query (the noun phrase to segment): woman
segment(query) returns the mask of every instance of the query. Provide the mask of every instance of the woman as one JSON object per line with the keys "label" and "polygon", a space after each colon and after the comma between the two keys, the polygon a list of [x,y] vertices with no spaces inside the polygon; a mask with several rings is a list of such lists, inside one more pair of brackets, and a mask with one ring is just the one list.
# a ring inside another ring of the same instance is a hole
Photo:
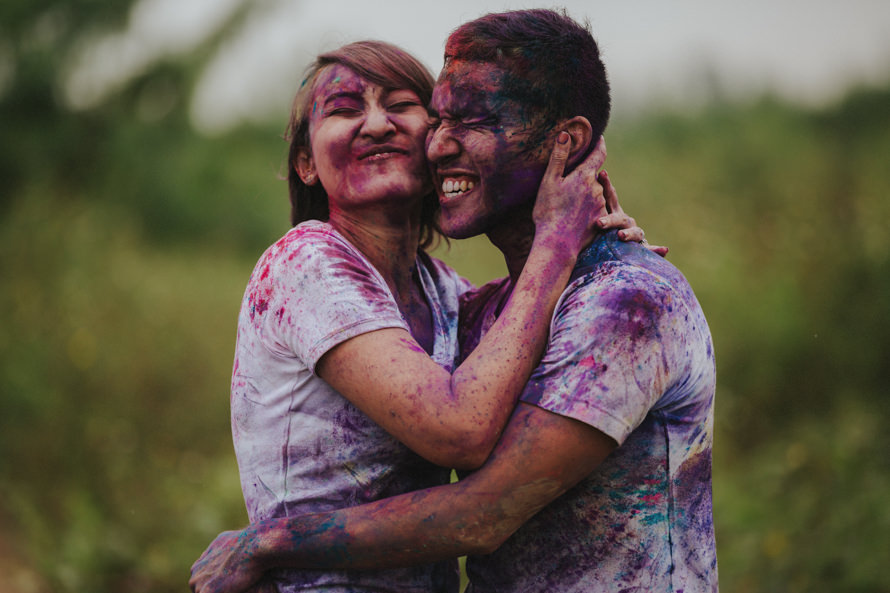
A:
{"label": "woman", "polygon": [[[602,202],[602,187],[595,182],[597,162],[562,179],[550,175],[539,191],[535,239],[528,262],[506,307],[493,328],[466,361],[455,369],[458,296],[470,286],[450,269],[424,252],[434,240],[436,199],[429,180],[424,150],[432,77],[418,61],[392,45],[371,41],[351,44],[317,58],[295,99],[289,128],[289,182],[294,228],[262,255],[249,281],[240,313],[232,387],[232,427],[244,495],[251,521],[342,508],[447,482],[450,468],[474,469],[486,459],[543,349],[550,318],[580,250],[589,242]],[[357,572],[284,571],[277,576],[278,590],[456,591],[456,572],[451,562],[404,569]],[[558,220],[547,218],[549,212],[561,212]],[[577,221],[575,228],[564,227],[565,220]]]}

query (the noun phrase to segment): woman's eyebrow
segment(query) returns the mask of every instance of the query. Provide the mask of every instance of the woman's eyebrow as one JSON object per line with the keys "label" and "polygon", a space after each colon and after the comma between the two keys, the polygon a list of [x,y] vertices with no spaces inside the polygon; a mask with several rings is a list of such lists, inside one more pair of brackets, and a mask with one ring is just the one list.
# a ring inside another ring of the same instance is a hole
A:
{"label": "woman's eyebrow", "polygon": [[326,103],[331,100],[343,98],[362,100],[362,93],[353,91],[336,91],[325,96],[324,101]]}

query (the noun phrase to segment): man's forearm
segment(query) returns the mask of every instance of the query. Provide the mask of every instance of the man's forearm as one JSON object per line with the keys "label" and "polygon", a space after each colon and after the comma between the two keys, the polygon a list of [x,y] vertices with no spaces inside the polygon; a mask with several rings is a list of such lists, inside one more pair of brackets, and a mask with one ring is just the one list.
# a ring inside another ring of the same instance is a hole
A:
{"label": "man's forearm", "polygon": [[239,538],[239,560],[267,568],[282,567],[317,569],[354,568],[383,568],[425,563],[468,554],[483,554],[492,552],[529,518],[592,471],[615,448],[615,442],[608,436],[582,423],[553,414],[531,405],[520,404],[493,454],[482,468],[460,482],[410,493],[356,507],[309,515],[268,520],[248,527]]}
{"label": "man's forearm", "polygon": [[383,568],[425,563],[468,554],[483,554],[492,552],[529,518],[592,471],[616,446],[611,438],[588,426],[530,405],[520,404],[493,454],[482,468],[459,482],[406,494],[356,507],[300,517],[277,519],[255,525],[258,559],[264,567],[325,568]]}
{"label": "man's forearm", "polygon": [[285,567],[310,569],[365,568],[382,568],[420,564],[470,554],[490,552],[521,524],[525,517],[511,519],[500,509],[501,503],[493,493],[478,494],[458,483],[416,492],[356,507],[303,516],[271,519],[252,525],[245,530],[245,538],[256,545],[245,547],[245,554],[253,553],[257,562],[266,568]]}

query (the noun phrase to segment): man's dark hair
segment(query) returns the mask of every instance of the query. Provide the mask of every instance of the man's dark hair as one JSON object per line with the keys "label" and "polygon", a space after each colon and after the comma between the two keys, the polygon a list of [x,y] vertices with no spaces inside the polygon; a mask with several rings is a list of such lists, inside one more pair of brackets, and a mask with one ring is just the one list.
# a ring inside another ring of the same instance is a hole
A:
{"label": "man's dark hair", "polygon": [[586,23],[583,27],[562,11],[534,9],[489,14],[459,26],[449,37],[445,49],[445,62],[454,59],[493,63],[511,73],[504,81],[503,89],[507,95],[525,107],[545,115],[544,125],[549,129],[559,120],[581,115],[591,122],[595,139],[605,131],[610,112],[610,92],[605,67],[600,57],[599,49]]}

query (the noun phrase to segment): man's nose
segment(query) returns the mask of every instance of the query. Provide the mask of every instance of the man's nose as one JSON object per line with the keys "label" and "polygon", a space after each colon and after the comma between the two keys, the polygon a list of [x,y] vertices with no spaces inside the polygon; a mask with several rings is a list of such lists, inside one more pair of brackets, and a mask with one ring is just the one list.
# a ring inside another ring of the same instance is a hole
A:
{"label": "man's nose", "polygon": [[430,162],[436,163],[457,155],[460,151],[460,145],[447,128],[441,126],[428,132],[427,143],[427,157]]}

